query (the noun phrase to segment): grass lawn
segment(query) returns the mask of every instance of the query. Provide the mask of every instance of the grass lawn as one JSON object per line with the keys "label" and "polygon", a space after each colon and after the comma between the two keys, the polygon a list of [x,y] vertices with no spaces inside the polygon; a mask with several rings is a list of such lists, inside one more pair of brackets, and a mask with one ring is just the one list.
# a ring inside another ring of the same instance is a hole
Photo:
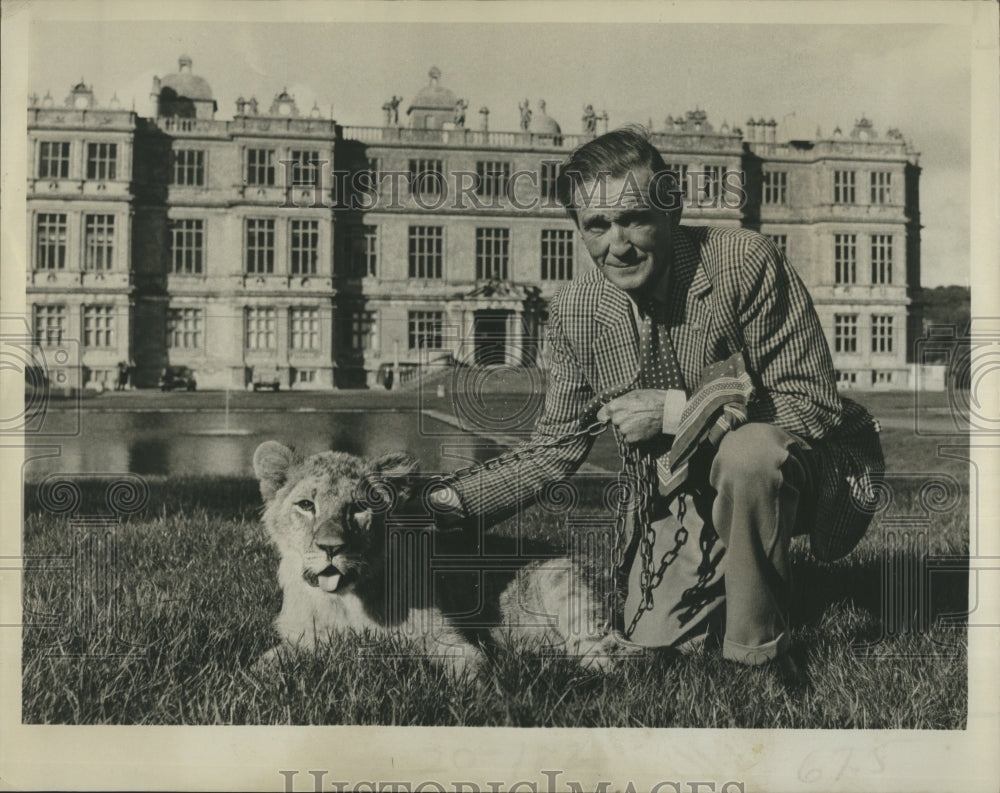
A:
{"label": "grass lawn", "polygon": [[[795,585],[793,650],[808,670],[811,688],[790,695],[768,672],[723,663],[716,650],[679,658],[665,655],[606,674],[585,671],[558,657],[501,656],[493,683],[481,687],[457,685],[439,670],[386,644],[365,655],[349,640],[320,655],[304,657],[264,681],[250,667],[277,640],[269,625],[281,602],[275,575],[277,559],[258,524],[259,496],[253,479],[147,478],[149,501],[114,528],[116,557],[107,563],[91,543],[73,543],[82,529],[46,508],[36,486],[25,486],[25,554],[30,557],[24,579],[23,720],[27,723],[144,724],[405,724],[442,725],[857,728],[963,728],[966,717],[966,632],[940,623],[939,617],[967,609],[967,572],[935,574],[928,601],[887,596],[883,580],[902,581],[927,558],[968,554],[968,471],[960,461],[938,457],[936,439],[922,438],[905,429],[886,429],[884,439],[895,501],[851,556],[830,565],[814,561],[798,539],[793,546]],[[925,531],[901,535],[890,522],[897,517],[924,515],[920,490],[938,472],[958,482],[954,498],[931,515]],[[522,518],[522,532],[558,544],[566,541],[562,520],[536,508]],[[80,515],[107,513],[102,482],[82,478]],[[577,509],[600,515],[600,483],[591,482]],[[496,531],[513,531],[509,522]]]}

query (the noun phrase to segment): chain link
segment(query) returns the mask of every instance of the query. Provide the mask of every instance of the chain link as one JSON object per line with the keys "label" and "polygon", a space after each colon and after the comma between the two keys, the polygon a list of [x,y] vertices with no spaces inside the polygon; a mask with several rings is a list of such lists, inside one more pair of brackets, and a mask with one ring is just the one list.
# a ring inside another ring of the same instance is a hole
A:
{"label": "chain link", "polygon": [[[633,535],[639,534],[639,550],[641,562],[640,579],[641,598],[637,611],[625,633],[626,638],[631,635],[643,613],[654,609],[653,590],[659,586],[667,567],[674,562],[688,538],[688,531],[682,524],[675,534],[675,545],[664,554],[655,568],[653,559],[656,537],[652,524],[658,479],[655,458],[640,447],[628,444],[616,429],[615,437],[623,464],[617,478],[619,495],[614,534],[613,559],[615,578],[623,573],[626,550],[631,543],[628,528],[630,514],[633,519]],[[574,432],[507,452],[485,462],[460,468],[448,476],[457,479],[479,470],[489,471],[510,463],[520,462],[550,448],[567,445],[585,436],[597,437],[608,429],[610,421],[596,421]],[[699,581],[692,589],[701,587],[714,573],[705,562],[699,569]],[[685,508],[683,498],[678,498],[679,509],[678,520],[682,522]],[[707,550],[702,539],[703,559],[708,559]]]}
{"label": "chain link", "polygon": [[681,525],[675,537],[675,547],[665,554],[658,569],[654,569],[654,553],[656,533],[652,526],[658,476],[654,457],[639,447],[628,444],[620,434],[616,432],[616,439],[622,460],[622,470],[618,479],[630,481],[631,502],[628,509],[619,509],[616,522],[614,557],[617,576],[622,576],[625,552],[632,539],[627,531],[630,513],[633,521],[633,536],[639,536],[640,570],[639,574],[640,600],[638,608],[625,632],[626,638],[632,634],[642,614],[653,609],[653,591],[662,580],[663,572],[677,556],[686,539],[687,531]]}

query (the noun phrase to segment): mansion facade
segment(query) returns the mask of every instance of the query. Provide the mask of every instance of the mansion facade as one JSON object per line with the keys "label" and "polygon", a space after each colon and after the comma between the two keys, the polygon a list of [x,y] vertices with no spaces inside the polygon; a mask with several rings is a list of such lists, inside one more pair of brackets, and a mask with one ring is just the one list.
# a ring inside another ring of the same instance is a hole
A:
{"label": "mansion facade", "polygon": [[[493,131],[486,107],[466,126],[467,103],[442,85],[436,68],[399,120],[399,98],[385,104],[382,126],[348,127],[322,117],[317,106],[304,112],[284,90],[264,110],[254,98],[237,100],[234,118],[220,121],[210,86],[182,56],[178,72],[154,81],[155,118],[96,102],[91,86],[76,84],[63,104],[32,96],[29,108],[29,253],[27,291],[35,337],[55,367],[73,368],[89,387],[112,387],[119,362],[130,362],[138,387],[155,387],[165,366],[189,366],[200,388],[244,388],[265,374],[287,388],[371,387],[434,364],[515,365],[541,363],[547,303],[561,286],[593,266],[552,191],[559,164],[573,149],[608,126],[588,107],[580,134],[567,134],[540,103],[533,114],[525,103],[520,131]],[[651,139],[685,186],[683,222],[749,227],[771,236],[809,287],[829,340],[840,383],[845,388],[904,388],[910,386],[908,358],[920,322],[909,310],[911,293],[921,284],[918,157],[895,129],[880,137],[867,119],[823,139],[778,141],[775,121],[749,120],[744,129],[714,128],[702,110],[667,119]]]}

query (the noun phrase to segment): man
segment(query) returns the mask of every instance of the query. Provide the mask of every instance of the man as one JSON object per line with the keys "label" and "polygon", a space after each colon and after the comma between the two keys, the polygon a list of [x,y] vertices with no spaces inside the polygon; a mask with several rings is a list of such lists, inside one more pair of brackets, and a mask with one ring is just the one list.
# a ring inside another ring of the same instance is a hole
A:
{"label": "man", "polygon": [[[641,645],[692,646],[713,630],[722,632],[722,656],[742,664],[789,663],[790,537],[809,532],[814,553],[827,560],[845,554],[857,542],[871,518],[863,503],[871,500],[870,476],[882,466],[876,425],[860,407],[838,396],[829,349],[810,298],[798,276],[767,237],[741,228],[682,227],[677,187],[659,154],[639,129],[625,128],[600,136],[576,150],[560,172],[557,195],[572,217],[596,268],[568,285],[551,301],[548,331],[549,377],[544,409],[527,448],[500,464],[477,469],[437,492],[436,505],[491,524],[534,497],[546,483],[574,472],[587,456],[594,438],[578,431],[594,418],[589,411],[595,397],[602,403],[596,419],[612,423],[626,452],[656,463],[635,469],[646,472],[647,509],[631,508],[627,517],[629,586],[621,630],[624,641]],[[703,434],[681,492],[669,489],[673,435],[728,416],[722,437]],[[698,413],[719,382],[753,384],[731,396],[739,410]],[[720,362],[726,362],[744,377],[714,380]]]}

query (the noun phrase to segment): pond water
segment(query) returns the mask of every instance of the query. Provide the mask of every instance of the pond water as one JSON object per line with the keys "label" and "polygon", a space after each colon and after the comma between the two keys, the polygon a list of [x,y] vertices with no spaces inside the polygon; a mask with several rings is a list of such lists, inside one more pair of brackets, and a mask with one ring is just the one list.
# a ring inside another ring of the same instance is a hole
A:
{"label": "pond water", "polygon": [[[390,451],[406,450],[418,458],[424,471],[448,471],[495,456],[500,448],[486,440],[465,434],[443,423],[417,413],[357,411],[317,412],[277,411],[231,412],[227,418],[220,412],[85,411],[78,417],[71,411],[50,413],[45,420],[46,437],[27,437],[25,477],[34,481],[53,473],[132,473],[144,475],[252,476],[253,451],[265,440],[276,440],[295,447],[300,453],[309,454],[332,449],[369,457]],[[73,431],[80,424],[76,435],[60,436],[54,433]]]}

